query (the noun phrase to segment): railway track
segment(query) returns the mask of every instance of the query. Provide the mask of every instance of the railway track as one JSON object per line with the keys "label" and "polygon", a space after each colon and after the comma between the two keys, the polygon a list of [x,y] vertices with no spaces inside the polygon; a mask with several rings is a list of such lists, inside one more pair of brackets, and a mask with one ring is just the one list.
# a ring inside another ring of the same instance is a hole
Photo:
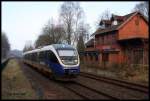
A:
{"label": "railway track", "polygon": [[[118,99],[114,97],[99,91],[91,88],[80,83],[75,81],[71,81],[65,82],[64,81],[52,80],[52,78],[49,78],[51,77],[43,74],[40,75],[42,75],[46,78],[47,78],[53,82],[55,82],[66,89],[67,89],[72,92],[79,96],[83,99]],[[39,71],[32,67],[34,66],[31,65],[27,65],[30,67],[38,72],[39,72]]]}
{"label": "railway track", "polygon": [[149,88],[144,86],[144,88],[148,88],[147,89],[144,89],[143,91],[143,85],[137,86],[139,85],[135,84],[136,86],[135,88],[134,83],[129,83],[129,81],[126,85],[126,81],[121,81],[121,84],[119,81],[121,80],[116,80],[116,81],[110,78],[112,80],[110,80],[105,77],[104,78],[102,77],[104,79],[101,79],[101,76],[93,75],[94,74],[85,73],[81,72],[81,73],[78,78],[79,78],[77,82],[78,82],[84,85],[94,89],[102,92],[103,93],[113,97],[117,99],[121,99],[119,100],[126,99],[149,99],[148,91],[147,91],[148,89]]}
{"label": "railway track", "polygon": [[72,92],[59,85],[58,86],[58,82],[56,82],[53,80],[52,79],[50,76],[46,75],[45,75],[34,68],[30,65],[20,63],[20,64],[22,67],[23,72],[26,74],[27,78],[29,78],[33,86],[33,87],[37,93],[37,94],[39,97],[39,99],[55,99],[53,100],[60,99],[58,100],[65,99],[82,99],[81,97],[76,94],[75,94]]}
{"label": "railway track", "polygon": [[106,77],[98,76],[96,75],[83,72],[81,72],[80,75],[84,77],[86,77],[100,81],[107,82],[105,83],[110,83],[114,85],[121,86],[119,87],[124,87],[130,89],[136,90],[141,92],[148,93],[148,86],[146,86],[142,85],[129,82],[121,80],[114,79]]}
{"label": "railway track", "polygon": [[74,81],[73,81],[68,83],[64,83],[62,84],[61,82],[61,86],[66,87],[64,88],[68,89],[73,92],[85,99],[87,100],[98,99],[104,99],[107,100],[105,99],[109,100],[107,99],[116,100],[118,99],[114,97],[104,93],[98,90],[96,90],[85,85],[84,85],[81,83]]}
{"label": "railway track", "polygon": [[[45,78],[51,80],[51,81],[56,83],[67,90],[71,91],[73,93],[83,99],[117,99],[147,99],[148,91],[148,87],[142,86],[144,85],[139,85],[128,82],[118,80],[104,77],[101,77],[93,74],[85,73],[81,72],[78,78],[74,81],[65,82],[59,81],[56,80],[56,81],[53,80],[47,76],[43,75]],[[90,84],[89,85],[85,82],[88,82],[88,80]],[[34,67],[32,66],[30,65],[30,67]],[[123,89],[122,91],[119,89]],[[106,84],[107,86],[104,85]],[[94,84],[95,82],[95,86]],[[113,87],[113,91],[112,89]],[[84,79],[85,78],[87,79]],[[80,82],[81,81],[83,82]],[[137,93],[139,94],[136,94]]]}
{"label": "railway track", "polygon": [[[59,83],[58,84],[66,89],[67,89],[72,92],[84,99],[117,99],[112,96],[109,96],[109,95],[93,89],[80,83],[75,81],[71,81],[65,82],[63,81],[53,80],[52,77],[48,76],[44,74],[40,74],[42,75],[46,78],[47,78],[53,82]],[[27,65],[32,68],[38,72],[39,72],[39,71],[32,67],[34,66],[31,65]]]}

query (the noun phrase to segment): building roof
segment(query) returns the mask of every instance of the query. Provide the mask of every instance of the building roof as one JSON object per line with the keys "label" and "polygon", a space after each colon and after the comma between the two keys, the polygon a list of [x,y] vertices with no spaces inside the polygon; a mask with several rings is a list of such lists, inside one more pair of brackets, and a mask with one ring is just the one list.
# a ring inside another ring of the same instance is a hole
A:
{"label": "building roof", "polygon": [[91,39],[84,45],[89,46],[93,46],[94,44],[94,39],[93,38]]}
{"label": "building roof", "polygon": [[101,20],[99,24],[100,25],[104,24],[102,23],[111,24],[111,21],[109,20]]}
{"label": "building roof", "polygon": [[120,28],[126,23],[135,15],[138,13],[142,15],[141,16],[148,22],[148,20],[144,15],[139,12],[135,12],[122,16],[112,15],[112,16],[111,20],[115,18],[116,19],[122,19],[122,22],[118,23],[117,25],[113,25],[104,29],[105,28],[99,28],[90,36],[94,36],[95,35],[104,33],[114,31],[119,29]]}
{"label": "building roof", "polygon": [[112,14],[111,20],[124,20],[125,16],[121,16]]}

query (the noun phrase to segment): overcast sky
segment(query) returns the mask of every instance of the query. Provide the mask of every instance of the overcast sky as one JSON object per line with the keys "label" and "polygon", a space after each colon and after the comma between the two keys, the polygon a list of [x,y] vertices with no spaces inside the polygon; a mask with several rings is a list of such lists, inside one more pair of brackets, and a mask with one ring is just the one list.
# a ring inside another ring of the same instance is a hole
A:
{"label": "overcast sky", "polygon": [[[2,2],[2,31],[5,32],[8,37],[9,41],[11,45],[11,49],[17,49],[22,50],[26,42],[32,42],[32,45],[38,37],[39,33],[40,34],[43,27],[48,21],[49,19],[53,17],[54,20],[57,20],[59,13],[60,7],[63,2]],[[125,15],[131,12],[136,4],[140,3],[138,2],[80,2],[80,5],[83,9],[85,13],[85,21],[91,26],[90,33],[91,34],[96,30],[95,27],[95,23],[100,15],[102,13],[106,10],[108,10],[112,13],[120,15]]]}

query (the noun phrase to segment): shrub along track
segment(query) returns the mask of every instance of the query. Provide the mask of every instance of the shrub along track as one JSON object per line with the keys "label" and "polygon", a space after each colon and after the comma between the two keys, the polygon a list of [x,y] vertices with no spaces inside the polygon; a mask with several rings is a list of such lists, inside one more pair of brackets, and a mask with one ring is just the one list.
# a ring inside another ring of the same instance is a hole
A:
{"label": "shrub along track", "polygon": [[[41,85],[38,86],[41,86],[43,94],[45,95],[45,92],[49,92],[48,89],[49,89],[52,82],[56,84],[53,85],[57,85],[57,87],[53,87],[56,89],[57,89],[61,86],[62,87],[66,89],[61,91],[65,93],[64,94],[66,93],[66,95],[67,96],[62,95],[65,97],[60,97],[60,99],[97,99],[148,99],[148,92],[147,88],[143,89],[137,86],[137,87],[126,84],[124,82],[118,83],[116,83],[120,81],[111,80],[107,79],[105,81],[104,77],[102,80],[101,78],[95,75],[85,73],[81,73],[77,79],[73,81],[63,82],[50,79],[48,75],[47,78],[45,75],[41,77],[36,77],[37,80],[36,81],[40,82]],[[56,93],[54,98],[57,99],[55,98],[59,99],[59,97],[56,97],[60,94],[56,94],[59,92],[54,92]],[[35,76],[32,69],[32,76],[31,76],[28,78],[33,78],[33,74],[35,77],[37,74]],[[28,69],[26,73],[28,72],[31,72],[31,68],[30,67],[30,71],[28,67]],[[47,80],[43,82],[43,79]],[[65,92],[68,92],[69,89],[69,94]],[[42,73],[38,73],[38,75],[40,74]],[[51,82],[50,84],[47,82]],[[26,71],[25,69],[24,71]],[[36,88],[38,88],[37,86]],[[58,86],[59,85],[59,87]]]}
{"label": "shrub along track", "polygon": [[123,87],[129,88],[130,89],[137,90],[141,92],[148,93],[148,86],[147,86],[140,84],[133,83],[126,81],[115,79],[102,76],[100,76],[96,75],[83,72],[80,72],[80,75],[86,77],[91,78],[97,80],[98,80],[109,83]]}

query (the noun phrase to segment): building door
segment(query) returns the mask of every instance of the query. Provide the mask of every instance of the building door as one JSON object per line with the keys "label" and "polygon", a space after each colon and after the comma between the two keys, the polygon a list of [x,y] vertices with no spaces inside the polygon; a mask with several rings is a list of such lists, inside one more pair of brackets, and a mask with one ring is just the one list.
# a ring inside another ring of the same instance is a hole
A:
{"label": "building door", "polygon": [[109,53],[103,53],[102,56],[102,62],[108,62],[109,60]]}
{"label": "building door", "polygon": [[102,62],[104,67],[106,67],[106,65],[108,61],[109,56],[108,58],[109,54],[107,53],[103,53],[102,56]]}

